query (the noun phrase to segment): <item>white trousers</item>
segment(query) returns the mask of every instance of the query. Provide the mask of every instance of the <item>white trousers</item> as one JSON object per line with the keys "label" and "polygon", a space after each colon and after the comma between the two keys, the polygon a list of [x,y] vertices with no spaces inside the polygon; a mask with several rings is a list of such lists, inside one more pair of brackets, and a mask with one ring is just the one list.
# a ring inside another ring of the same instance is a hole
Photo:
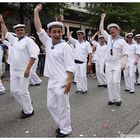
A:
{"label": "white trousers", "polygon": [[38,64],[38,59],[37,59],[32,66],[31,70],[31,74],[30,78],[31,80],[31,84],[33,84],[33,85],[41,83],[42,81],[39,77],[36,72]]}
{"label": "white trousers", "polygon": [[31,98],[28,90],[29,82],[30,78],[29,77],[27,78],[24,77],[24,71],[22,71],[10,70],[10,91],[12,95],[15,99],[21,106],[23,111],[24,111],[24,113],[28,114],[32,113],[33,109],[31,102]]}
{"label": "white trousers", "polygon": [[134,72],[135,74],[134,67],[133,66],[129,66],[123,71],[124,75],[125,87],[125,88],[133,92],[135,91],[134,86]]}
{"label": "white trousers", "polygon": [[106,69],[107,84],[108,86],[109,100],[109,101],[116,102],[121,101],[120,88],[121,74],[121,70],[108,70]]}
{"label": "white trousers", "polygon": [[104,72],[104,63],[100,63],[96,62],[96,74],[99,85],[106,85],[107,83],[106,78],[106,74]]}
{"label": "white trousers", "polygon": [[86,76],[87,72],[87,62],[85,62],[81,64],[75,64],[75,75],[77,90],[80,91],[87,91],[87,74]]}
{"label": "white trousers", "polygon": [[60,127],[60,132],[66,134],[67,134],[71,133],[72,129],[71,127],[70,114],[70,109],[69,98],[69,94],[64,94],[64,89],[62,88],[62,84],[58,83],[56,80],[49,80],[47,92],[47,105],[48,109],[56,124],[56,126],[57,124],[59,129]]}
{"label": "white trousers", "polygon": [[139,59],[137,66],[138,72],[138,76],[137,83],[139,83],[140,85],[140,61]]}
{"label": "white trousers", "polygon": [[5,90],[5,88],[2,83],[1,78],[0,79],[0,91],[2,94]]}

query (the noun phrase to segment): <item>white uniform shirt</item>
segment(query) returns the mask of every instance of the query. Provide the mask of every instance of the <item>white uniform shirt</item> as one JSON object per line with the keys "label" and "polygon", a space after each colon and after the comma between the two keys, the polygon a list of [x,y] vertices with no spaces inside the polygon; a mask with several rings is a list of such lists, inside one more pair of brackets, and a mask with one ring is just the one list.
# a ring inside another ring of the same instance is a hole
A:
{"label": "white uniform shirt", "polygon": [[[111,35],[109,35],[104,29],[101,33],[104,37],[107,42],[107,45],[105,53],[106,67],[107,65],[108,69],[115,70],[119,70],[121,67],[123,54],[124,56],[125,54],[129,56],[129,50],[128,45],[124,39],[120,37],[119,37],[115,40],[113,42]],[[113,55],[110,54],[111,47],[113,50]]]}
{"label": "white uniform shirt", "polygon": [[7,63],[10,64],[10,61],[13,54],[14,56],[14,52],[12,48],[13,48],[11,44],[10,45],[9,41],[5,40],[3,42],[4,46],[5,44],[8,48],[8,54]]}
{"label": "white uniform shirt", "polygon": [[15,70],[19,70],[22,71],[26,69],[31,57],[36,59],[37,58],[39,53],[39,49],[38,47],[32,39],[26,36],[20,40],[18,40],[18,38],[13,36],[13,35],[8,32],[7,31],[5,38],[6,36],[6,38],[9,42],[11,45],[12,49],[10,51],[11,55],[10,53],[10,68]]}
{"label": "white uniform shirt", "polygon": [[80,43],[79,41],[71,37],[70,36],[69,40],[75,47],[74,52],[75,50],[74,56],[75,54],[75,59],[78,60],[82,61],[83,62],[87,62],[87,58],[89,53],[92,53],[92,49],[89,42],[88,41],[84,41]]}
{"label": "white uniform shirt", "polygon": [[133,66],[136,58],[137,50],[137,44],[128,44],[130,52],[128,58],[127,65],[125,66]]}
{"label": "white uniform shirt", "polygon": [[104,56],[107,45],[106,44],[101,46],[99,43],[97,43],[96,47],[95,56],[94,54],[94,59],[95,61],[101,63],[99,62],[104,63],[105,61],[105,54]]}
{"label": "white uniform shirt", "polygon": [[[53,79],[61,82],[65,82],[67,77],[67,71],[72,72],[73,74],[74,70],[74,60],[73,56],[72,47],[67,43],[64,41],[61,42],[55,45],[52,44],[52,40],[42,28],[42,31],[38,33],[39,38],[42,42],[46,48],[46,58],[45,62],[44,75],[48,77],[49,79]],[[54,47],[53,49],[51,48],[52,46]]]}

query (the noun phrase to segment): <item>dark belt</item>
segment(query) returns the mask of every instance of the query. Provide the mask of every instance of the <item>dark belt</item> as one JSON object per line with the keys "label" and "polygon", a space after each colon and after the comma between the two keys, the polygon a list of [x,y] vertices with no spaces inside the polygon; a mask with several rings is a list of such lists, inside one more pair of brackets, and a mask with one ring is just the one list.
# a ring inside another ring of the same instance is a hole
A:
{"label": "dark belt", "polygon": [[77,64],[81,64],[84,63],[84,62],[77,60],[75,60],[76,65]]}

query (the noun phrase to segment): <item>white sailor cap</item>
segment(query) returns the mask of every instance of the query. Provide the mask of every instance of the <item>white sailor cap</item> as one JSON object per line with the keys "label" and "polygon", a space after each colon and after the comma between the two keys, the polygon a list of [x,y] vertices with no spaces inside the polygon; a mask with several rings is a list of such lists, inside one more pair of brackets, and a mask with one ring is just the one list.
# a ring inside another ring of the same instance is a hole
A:
{"label": "white sailor cap", "polygon": [[104,36],[102,34],[97,37],[99,38],[104,38]]}
{"label": "white sailor cap", "polygon": [[140,34],[136,34],[135,37],[136,38],[140,38]]}
{"label": "white sailor cap", "polygon": [[125,36],[125,38],[130,35],[133,36],[133,33],[127,33]]}
{"label": "white sailor cap", "polygon": [[56,28],[63,28],[63,26],[64,26],[62,22],[54,21],[55,22],[50,22],[47,26],[47,28],[51,28],[49,29]]}
{"label": "white sailor cap", "polygon": [[118,29],[119,31],[120,29],[120,28],[116,23],[112,23],[107,26],[108,31],[109,29],[114,27]]}
{"label": "white sailor cap", "polygon": [[78,33],[81,33],[85,35],[85,32],[81,30],[76,31],[76,35]]}
{"label": "white sailor cap", "polygon": [[13,25],[13,29],[21,28],[25,28],[25,25],[23,24],[18,24],[14,26]]}

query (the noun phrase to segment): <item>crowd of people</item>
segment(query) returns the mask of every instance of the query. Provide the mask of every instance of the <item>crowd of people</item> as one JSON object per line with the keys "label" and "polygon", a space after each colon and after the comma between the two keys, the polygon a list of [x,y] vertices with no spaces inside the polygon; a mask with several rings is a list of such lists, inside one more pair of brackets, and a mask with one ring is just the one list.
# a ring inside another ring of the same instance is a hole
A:
{"label": "crowd of people", "polygon": [[[135,94],[135,84],[140,85],[140,76],[136,74],[137,70],[140,75],[140,59],[139,61],[140,53],[140,33],[134,36],[132,32],[128,33],[123,37],[120,36],[121,29],[116,23],[112,23],[107,26],[108,31],[104,30],[104,21],[107,14],[102,14],[98,32],[96,32],[88,42],[85,38],[85,32],[82,30],[76,30],[77,39],[72,37],[72,31],[69,31],[69,27],[65,25],[67,29],[67,34],[68,42],[62,39],[64,24],[61,22],[56,21],[52,22],[47,25],[47,31],[43,30],[39,14],[42,9],[42,4],[38,4],[34,10],[34,23],[37,34],[42,44],[38,46],[36,39],[32,36],[26,36],[26,28],[24,24],[18,24],[13,27],[15,33],[9,32],[6,26],[2,14],[0,17],[1,32],[2,32],[0,48],[0,73],[1,75],[2,68],[3,46],[5,45],[8,49],[8,56],[6,60],[10,67],[10,93],[20,105],[22,110],[21,113],[21,119],[25,119],[34,115],[34,111],[28,87],[31,86],[37,86],[43,83],[42,81],[36,72],[38,66],[40,66],[40,76],[43,75],[48,78],[47,92],[47,108],[58,127],[56,131],[56,137],[67,137],[72,131],[70,113],[69,93],[73,82],[75,82],[77,90],[76,94],[88,94],[87,74],[96,74],[98,83],[98,87],[103,87],[108,89],[108,105],[112,105],[121,106],[122,102],[120,90],[120,84],[122,75],[123,73],[125,84],[125,91],[131,94]],[[4,94],[5,90],[0,78],[0,94]],[[97,41],[95,38],[97,35]]]}

